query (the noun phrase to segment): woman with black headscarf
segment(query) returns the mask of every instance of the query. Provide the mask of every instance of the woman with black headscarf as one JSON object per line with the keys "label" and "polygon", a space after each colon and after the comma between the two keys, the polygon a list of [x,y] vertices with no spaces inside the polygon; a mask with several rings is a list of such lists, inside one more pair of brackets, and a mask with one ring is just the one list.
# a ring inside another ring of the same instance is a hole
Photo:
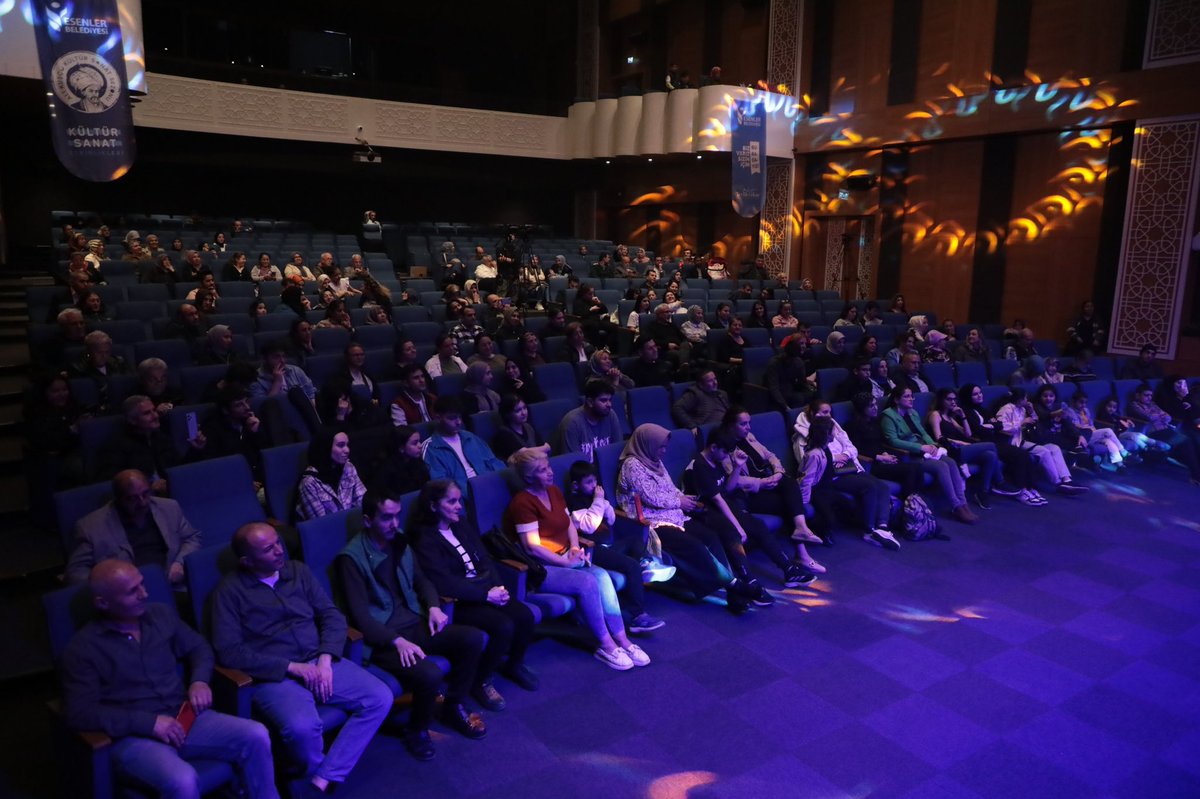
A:
{"label": "woman with black headscarf", "polygon": [[308,449],[308,467],[303,471],[298,485],[296,515],[298,520],[313,519],[361,505],[366,490],[354,466],[349,460],[350,449],[347,433],[321,428],[315,434]]}

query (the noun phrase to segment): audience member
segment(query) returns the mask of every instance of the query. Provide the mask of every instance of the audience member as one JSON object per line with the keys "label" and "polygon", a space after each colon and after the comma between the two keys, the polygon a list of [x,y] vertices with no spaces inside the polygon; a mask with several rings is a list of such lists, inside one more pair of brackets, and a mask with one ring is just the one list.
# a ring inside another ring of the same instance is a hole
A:
{"label": "audience member", "polygon": [[352,538],[333,563],[345,601],[348,619],[362,634],[366,660],[398,677],[412,694],[412,704],[403,742],[417,760],[427,760],[435,756],[429,728],[436,709],[442,677],[441,669],[426,657],[439,654],[451,662],[442,712],[443,723],[470,739],[480,739],[486,735],[486,725],[463,704],[473,690],[482,705],[495,711],[503,708],[503,702],[494,688],[485,692],[476,677],[486,638],[479,629],[451,621],[441,608],[437,588],[423,574],[411,539],[400,526],[402,507],[399,496],[376,490],[368,493],[363,501],[363,530]]}
{"label": "audience member", "polygon": [[593,378],[585,382],[582,404],[565,414],[551,438],[551,450],[557,454],[580,453],[586,460],[593,461],[595,449],[624,440],[619,419],[613,407],[613,389],[609,383]]}
{"label": "audience member", "polygon": [[[277,531],[265,523],[250,523],[239,528],[233,539],[233,551],[238,556],[239,570],[226,576],[213,593],[213,644],[220,664],[248,673],[257,685],[252,701],[253,709],[276,731],[289,756],[316,790],[324,793],[344,781],[391,710],[394,698],[388,687],[343,655],[347,630],[346,620],[303,563],[287,557]],[[322,727],[316,705],[339,707],[348,717],[325,753]]]}
{"label": "audience member", "polygon": [[463,406],[457,397],[443,396],[436,399],[433,408],[435,426],[432,434],[423,444],[422,456],[429,469],[431,479],[451,479],[465,492],[469,478],[484,473],[498,471],[505,467],[482,439],[464,429]]}
{"label": "audience member", "polygon": [[308,464],[301,474],[297,489],[296,516],[298,520],[308,520],[360,506],[366,491],[354,465],[350,460],[350,448],[348,434],[328,428],[322,428],[315,433],[308,447]]}

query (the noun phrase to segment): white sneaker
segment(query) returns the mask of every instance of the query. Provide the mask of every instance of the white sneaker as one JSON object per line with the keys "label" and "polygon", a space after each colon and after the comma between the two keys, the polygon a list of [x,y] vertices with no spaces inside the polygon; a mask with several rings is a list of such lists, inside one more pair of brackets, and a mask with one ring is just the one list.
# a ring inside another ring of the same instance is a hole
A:
{"label": "white sneaker", "polygon": [[621,671],[632,669],[635,666],[633,661],[623,648],[618,647],[611,652],[607,652],[602,648],[598,648],[594,654],[595,658],[611,668]]}
{"label": "white sneaker", "polygon": [[636,644],[631,643],[627,646],[623,647],[623,651],[634,665],[640,667],[648,666],[651,662],[650,657]]}
{"label": "white sneaker", "polygon": [[670,580],[675,576],[677,569],[675,566],[663,564],[662,562],[648,558],[641,561],[642,575],[643,583],[662,582],[666,582]]}
{"label": "white sneaker", "polygon": [[874,537],[880,546],[895,551],[899,551],[900,544],[889,530],[882,528],[874,528],[871,532],[872,537]]}

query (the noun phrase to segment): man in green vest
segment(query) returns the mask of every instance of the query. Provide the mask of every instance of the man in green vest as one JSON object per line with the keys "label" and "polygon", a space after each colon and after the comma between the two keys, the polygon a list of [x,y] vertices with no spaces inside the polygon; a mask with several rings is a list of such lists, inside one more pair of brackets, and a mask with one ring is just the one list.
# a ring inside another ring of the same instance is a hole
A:
{"label": "man in green vest", "polygon": [[471,713],[464,702],[476,680],[476,672],[486,640],[484,632],[469,626],[450,624],[447,615],[440,609],[437,589],[423,576],[404,531],[400,529],[402,507],[398,496],[386,490],[370,489],[363,500],[363,531],[352,539],[334,561],[351,624],[361,631],[369,661],[395,675],[413,695],[411,714],[404,741],[411,754],[419,760],[429,760],[435,753],[428,729],[433,716],[442,675],[441,669],[428,659],[428,655],[441,655],[451,662],[443,711],[443,723],[471,739],[485,737],[487,729],[478,714]]}

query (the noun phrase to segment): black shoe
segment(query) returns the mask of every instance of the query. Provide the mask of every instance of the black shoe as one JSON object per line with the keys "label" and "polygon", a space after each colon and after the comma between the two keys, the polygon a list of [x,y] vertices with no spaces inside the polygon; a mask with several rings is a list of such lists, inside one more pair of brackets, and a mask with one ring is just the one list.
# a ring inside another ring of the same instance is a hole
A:
{"label": "black shoe", "polygon": [[483,708],[490,711],[503,711],[506,707],[506,702],[490,680],[481,683],[472,691],[472,695]]}
{"label": "black shoe", "polygon": [[991,488],[991,493],[1001,496],[1012,497],[1020,496],[1021,490],[1014,488],[1004,484],[994,484]]}
{"label": "black shoe", "polygon": [[746,584],[747,588],[746,596],[750,603],[757,607],[767,607],[771,606],[775,603],[775,599],[755,579]]}
{"label": "black shoe", "polygon": [[411,755],[419,761],[429,761],[435,757],[436,751],[428,730],[406,730],[402,737],[403,743]]}
{"label": "black shoe", "polygon": [[816,575],[808,572],[800,564],[790,564],[784,571],[784,578],[783,585],[787,588],[796,588],[810,584],[816,580]]}
{"label": "black shoe", "polygon": [[739,591],[733,584],[726,586],[726,591],[727,609],[734,615],[739,616],[747,612],[750,606],[749,602]]}
{"label": "black shoe", "polygon": [[523,663],[520,663],[515,665],[509,664],[499,671],[506,679],[527,691],[536,691],[540,686],[540,680],[536,674]]}
{"label": "black shoe", "polygon": [[991,506],[987,501],[987,496],[985,492],[981,491],[977,491],[972,494],[972,499],[977,506],[982,510],[990,510]]}
{"label": "black shoe", "polygon": [[443,709],[442,718],[444,724],[468,738],[477,740],[485,737],[487,733],[486,726],[478,714],[473,714],[461,702],[452,704],[447,703]]}

